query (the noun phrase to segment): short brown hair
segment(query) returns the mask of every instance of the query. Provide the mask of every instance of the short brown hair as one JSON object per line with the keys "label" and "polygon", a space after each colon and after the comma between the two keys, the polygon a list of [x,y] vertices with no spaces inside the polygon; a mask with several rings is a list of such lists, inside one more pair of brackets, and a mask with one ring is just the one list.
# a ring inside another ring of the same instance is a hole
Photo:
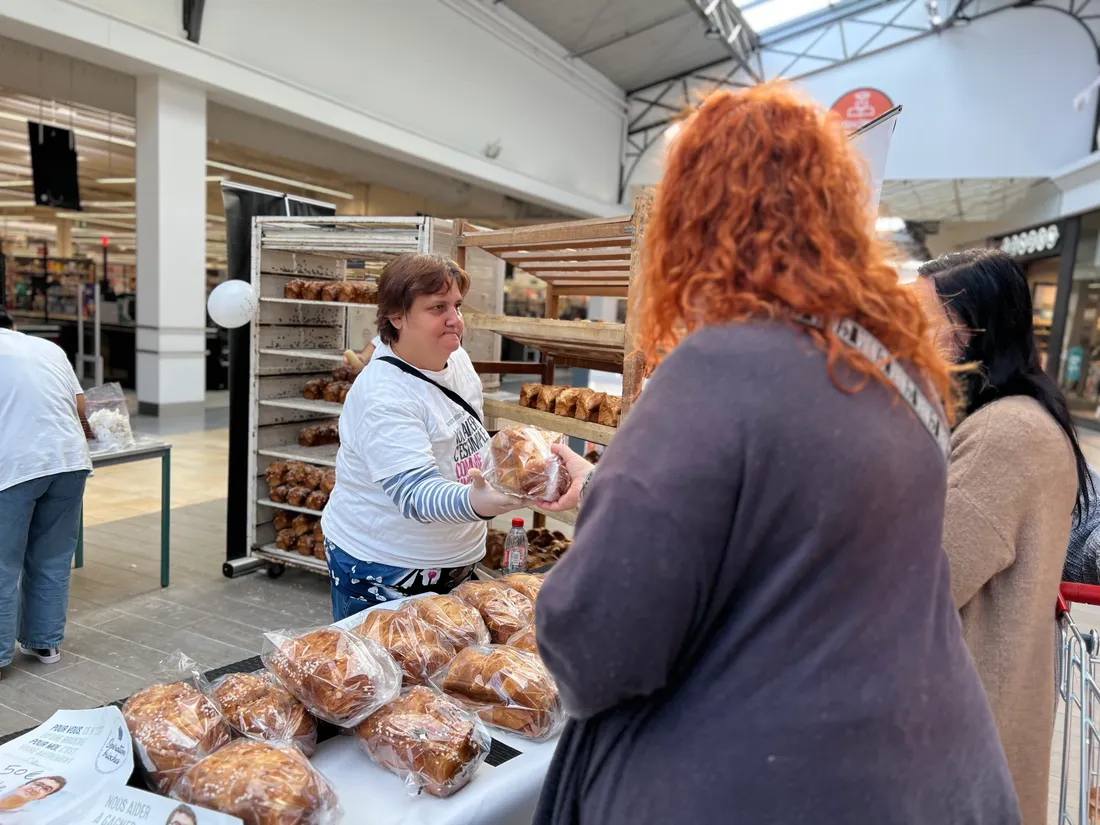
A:
{"label": "short brown hair", "polygon": [[404,253],[386,265],[381,274],[377,303],[377,326],[382,342],[388,345],[398,341],[399,333],[390,318],[407,314],[416,298],[422,295],[435,295],[447,289],[453,284],[457,284],[463,297],[467,294],[470,284],[469,276],[453,261],[441,255],[434,254]]}

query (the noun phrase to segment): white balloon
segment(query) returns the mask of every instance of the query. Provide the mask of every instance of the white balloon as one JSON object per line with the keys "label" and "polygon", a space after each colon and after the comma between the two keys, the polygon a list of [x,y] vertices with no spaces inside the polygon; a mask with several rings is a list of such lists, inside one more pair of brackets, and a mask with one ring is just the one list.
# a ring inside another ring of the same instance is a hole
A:
{"label": "white balloon", "polygon": [[215,323],[222,327],[231,329],[241,327],[252,319],[256,309],[256,299],[251,284],[242,280],[232,279],[219,284],[211,293],[208,299],[208,312]]}

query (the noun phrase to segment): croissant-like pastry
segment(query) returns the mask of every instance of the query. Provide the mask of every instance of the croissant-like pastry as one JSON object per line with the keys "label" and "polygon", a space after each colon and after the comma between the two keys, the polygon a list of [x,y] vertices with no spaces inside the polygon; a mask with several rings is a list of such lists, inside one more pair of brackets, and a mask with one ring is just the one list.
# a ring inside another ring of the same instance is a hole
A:
{"label": "croissant-like pastry", "polygon": [[556,397],[552,410],[555,414],[571,418],[575,416],[577,404],[580,394],[580,390],[575,388],[566,388]]}
{"label": "croissant-like pastry", "polygon": [[521,629],[534,621],[534,604],[526,596],[497,582],[481,582],[471,581],[461,585],[454,591],[454,595],[476,608],[487,626],[494,643],[503,644],[513,635]]}
{"label": "croissant-like pastry", "polygon": [[543,386],[539,391],[536,407],[539,411],[551,412],[557,399],[566,388],[558,386]]}
{"label": "croissant-like pastry", "polygon": [[398,610],[409,611],[441,632],[446,640],[456,648],[487,644],[490,640],[490,634],[478,610],[455,595],[432,595],[408,600]]}
{"label": "croissant-like pastry", "polygon": [[477,718],[454,701],[425,687],[414,687],[407,694],[382,708],[358,725],[355,732],[359,746],[378,764],[432,795],[442,798],[452,795],[467,784],[487,756],[491,740]]}
{"label": "croissant-like pastry", "polygon": [[594,423],[598,422],[600,408],[607,396],[607,393],[588,391],[589,395],[583,393],[579,396],[574,417],[578,420],[586,421]]}
{"label": "croissant-like pastry", "polygon": [[374,639],[386,649],[402,669],[404,684],[409,685],[426,683],[431,675],[446,665],[455,654],[455,649],[439,630],[408,611],[375,609],[366,612],[364,621],[351,630],[360,637]]}
{"label": "croissant-like pastry", "polygon": [[324,284],[318,281],[306,281],[303,287],[302,297],[307,300],[316,301],[321,300],[322,291]]}
{"label": "croissant-like pastry", "polygon": [[604,399],[600,407],[597,420],[599,424],[611,427],[618,427],[621,420],[621,399],[619,396],[607,395]]}

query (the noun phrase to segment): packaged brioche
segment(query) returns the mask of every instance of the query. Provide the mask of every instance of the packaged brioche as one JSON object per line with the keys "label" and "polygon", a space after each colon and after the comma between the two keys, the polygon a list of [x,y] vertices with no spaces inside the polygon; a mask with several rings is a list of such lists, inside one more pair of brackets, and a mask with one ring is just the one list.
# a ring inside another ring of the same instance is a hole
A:
{"label": "packaged brioche", "polygon": [[358,746],[378,764],[401,777],[412,794],[423,791],[440,798],[451,796],[468,783],[489,753],[491,738],[476,714],[450,698],[426,687],[416,686],[360,723],[355,730]]}
{"label": "packaged brioche", "polygon": [[374,640],[361,638],[339,627],[326,627],[309,631],[278,631],[266,633],[262,656],[264,664],[287,690],[297,698],[315,716],[340,727],[352,727],[399,694],[402,673],[390,654]]}
{"label": "packaged brioche", "polygon": [[536,655],[508,646],[489,646],[463,649],[447,667],[433,678],[433,684],[464,706],[474,710],[485,723],[532,739],[542,739],[554,735],[561,724],[563,713],[556,685],[540,658]]}
{"label": "packaged brioche", "polygon": [[168,793],[186,770],[203,758],[229,743],[231,739],[230,729],[220,709],[207,695],[210,687],[196,663],[178,650],[160,664],[156,680],[129,698],[123,706],[122,713],[132,737],[140,767],[150,788],[162,794]]}
{"label": "packaged brioche", "polygon": [[402,669],[404,685],[424,684],[432,674],[447,664],[456,653],[456,649],[441,631],[421,619],[411,611],[375,609],[365,611],[363,621],[352,629],[353,633],[362,638],[372,639],[384,647]]}
{"label": "packaged brioche", "polygon": [[296,747],[281,743],[241,739],[208,756],[188,769],[173,789],[172,796],[184,802],[239,818],[247,825],[337,825],[343,818],[337,795],[327,780]]}
{"label": "packaged brioche", "polygon": [[466,582],[455,589],[454,594],[478,610],[489,631],[493,642],[501,644],[521,629],[534,621],[534,604],[530,599],[498,580]]}
{"label": "packaged brioche", "polygon": [[457,650],[468,646],[489,644],[491,640],[489,631],[476,608],[454,595],[432,595],[408,600],[399,608],[399,612],[410,612],[440,632]]}
{"label": "packaged brioche", "polygon": [[514,573],[499,578],[498,582],[524,595],[533,602],[535,602],[544,580],[544,575],[525,573]]}
{"label": "packaged brioche", "polygon": [[531,624],[519,631],[507,640],[507,646],[519,649],[532,654],[538,655],[536,635],[536,626]]}
{"label": "packaged brioche", "polygon": [[256,673],[237,673],[225,675],[211,684],[212,696],[234,732],[240,736],[260,740],[291,743],[299,747],[306,756],[312,756],[316,750],[317,738],[317,722],[309,712],[270,672],[261,671]]}
{"label": "packaged brioche", "polygon": [[563,437],[531,426],[512,426],[499,431],[486,446],[483,456],[482,474],[491,485],[500,491],[521,497],[546,501],[557,501],[570,486],[571,481],[562,459],[551,451],[551,445],[563,442]]}

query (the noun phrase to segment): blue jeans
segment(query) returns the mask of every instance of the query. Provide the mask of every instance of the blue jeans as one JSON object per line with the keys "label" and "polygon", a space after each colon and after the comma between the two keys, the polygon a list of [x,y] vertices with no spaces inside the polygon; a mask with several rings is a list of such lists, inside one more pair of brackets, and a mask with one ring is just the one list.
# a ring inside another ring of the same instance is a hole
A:
{"label": "blue jeans", "polygon": [[64,636],[71,565],[79,534],[82,500],[88,471],[75,471],[51,475],[16,485],[0,492],[0,667],[11,663],[14,653],[14,639],[29,648],[59,647]]}
{"label": "blue jeans", "polygon": [[375,605],[405,597],[425,593],[447,593],[472,576],[474,567],[418,569],[398,567],[363,561],[349,555],[326,538],[325,546],[330,574],[330,586],[334,621],[339,621]]}

